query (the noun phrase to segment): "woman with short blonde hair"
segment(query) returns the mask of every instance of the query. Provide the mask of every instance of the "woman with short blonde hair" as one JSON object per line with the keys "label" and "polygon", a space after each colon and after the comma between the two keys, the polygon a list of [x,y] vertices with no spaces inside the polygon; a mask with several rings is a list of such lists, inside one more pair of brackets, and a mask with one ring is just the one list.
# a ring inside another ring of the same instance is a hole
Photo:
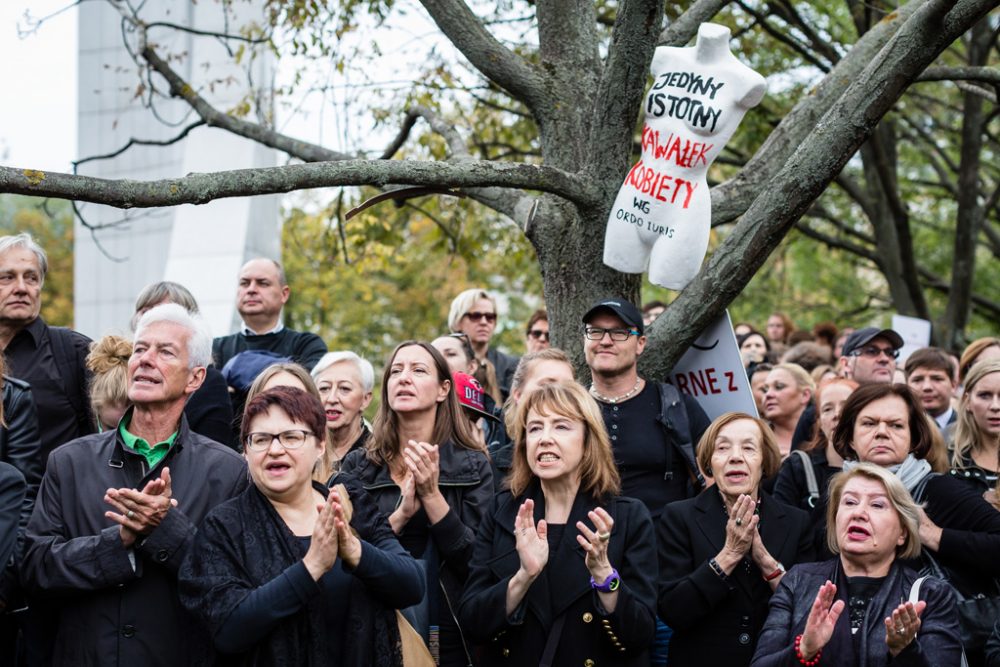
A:
{"label": "woman with short blonde hair", "polygon": [[822,562],[799,565],[789,571],[771,600],[770,609],[752,665],[756,667],[774,667],[791,664],[844,666],[901,664],[930,666],[959,665],[963,652],[954,593],[946,583],[932,577],[923,578],[901,561],[921,555],[919,532],[920,510],[897,475],[874,463],[859,463],[837,475],[831,480],[827,527],[829,547],[838,556]]}

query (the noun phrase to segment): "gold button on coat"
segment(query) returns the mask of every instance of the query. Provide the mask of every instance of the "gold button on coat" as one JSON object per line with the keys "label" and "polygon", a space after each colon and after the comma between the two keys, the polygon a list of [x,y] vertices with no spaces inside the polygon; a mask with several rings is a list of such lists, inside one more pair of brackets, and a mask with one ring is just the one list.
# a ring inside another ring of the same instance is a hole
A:
{"label": "gold button on coat", "polygon": [[508,657],[510,652],[511,651],[507,648],[503,648],[502,651],[503,658],[504,657]]}
{"label": "gold button on coat", "polygon": [[589,612],[585,612],[582,616],[582,619],[584,623],[591,623],[593,619],[593,615]]}
{"label": "gold button on coat", "polygon": [[584,667],[594,667],[595,663],[594,660],[590,659],[586,659],[584,662]]}

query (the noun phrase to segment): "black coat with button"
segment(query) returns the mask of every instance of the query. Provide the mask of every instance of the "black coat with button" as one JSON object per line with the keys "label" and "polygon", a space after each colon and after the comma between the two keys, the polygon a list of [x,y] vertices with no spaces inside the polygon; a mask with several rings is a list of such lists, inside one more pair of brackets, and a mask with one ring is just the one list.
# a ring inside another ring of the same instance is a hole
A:
{"label": "black coat with button", "polygon": [[[558,549],[554,545],[542,574],[532,584],[518,609],[508,618],[505,613],[507,585],[520,566],[513,530],[517,510],[526,498],[534,499],[536,521],[545,517],[545,499],[536,481],[517,499],[508,490],[497,496],[492,512],[485,516],[477,537],[471,573],[459,613],[463,628],[471,639],[480,644],[481,666],[538,664],[556,618],[566,614],[552,664],[579,667],[586,665],[648,666],[648,649],[654,635],[656,562],[652,522],[642,502],[620,496],[601,503],[581,492],[577,495]],[[584,552],[577,542],[576,521],[591,525],[586,512],[602,506],[615,520],[608,547],[609,563],[620,572],[621,580],[615,612],[607,613],[590,584],[590,575],[584,563]]]}
{"label": "black coat with button", "polygon": [[[21,573],[27,593],[58,613],[45,630],[49,631],[53,665],[141,665],[145,667],[210,664],[210,644],[180,605],[176,588],[177,571],[196,536],[196,528],[211,509],[242,492],[249,482],[244,460],[231,449],[190,431],[183,416],[173,445],[158,466],[149,471],[145,458],[125,448],[117,429],[76,439],[52,452],[29,524]],[[103,501],[106,489],[129,487],[141,490],[149,480],[159,477],[163,467],[170,467],[172,498],[179,502],[153,531],[130,550],[123,548],[118,525],[104,515],[113,508]]]}
{"label": "black coat with button", "polygon": [[[725,581],[711,567],[708,561],[718,555],[725,543],[727,517],[720,493],[716,488],[709,488],[693,499],[670,504],[665,509],[657,526],[659,565],[658,609],[660,618],[675,631],[670,642],[670,663],[672,667],[715,665],[740,666],[750,664],[759,635],[768,614],[768,604],[772,591],[763,574],[749,558],[737,566]],[[767,551],[787,568],[813,559],[812,533],[808,515],[802,510],[779,503],[761,491],[759,532]]]}

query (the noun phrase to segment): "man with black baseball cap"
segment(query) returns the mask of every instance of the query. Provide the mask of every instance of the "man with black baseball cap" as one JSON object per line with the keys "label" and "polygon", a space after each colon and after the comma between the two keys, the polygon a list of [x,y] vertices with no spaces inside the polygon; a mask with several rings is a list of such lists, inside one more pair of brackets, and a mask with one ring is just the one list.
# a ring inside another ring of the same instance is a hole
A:
{"label": "man with black baseball cap", "polygon": [[666,503],[692,497],[704,487],[704,481],[695,463],[694,448],[711,421],[693,398],[679,393],[673,385],[648,382],[639,376],[636,364],[646,345],[642,315],[635,305],[622,298],[607,298],[596,302],[584,315],[584,351],[592,378],[590,392],[601,407],[621,476],[622,494],[642,500],[654,518],[658,517]]}
{"label": "man with black baseball cap", "polygon": [[902,337],[892,329],[880,329],[876,327],[868,327],[853,332],[847,339],[843,346],[839,364],[842,374],[862,384],[871,383],[891,383],[896,369],[896,360],[904,343]]}

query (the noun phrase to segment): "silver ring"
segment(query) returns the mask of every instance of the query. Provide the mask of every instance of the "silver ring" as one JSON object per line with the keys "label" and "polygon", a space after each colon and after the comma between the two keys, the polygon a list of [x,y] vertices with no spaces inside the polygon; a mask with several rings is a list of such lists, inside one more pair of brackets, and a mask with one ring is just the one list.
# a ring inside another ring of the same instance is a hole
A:
{"label": "silver ring", "polygon": [[735,524],[737,527],[742,526],[743,520],[742,522],[742,518],[736,518],[735,523]]}
{"label": "silver ring", "polygon": [[127,519],[132,519],[135,514],[136,513],[132,510],[129,510],[126,515]]}
{"label": "silver ring", "polygon": [[905,632],[905,628],[901,627],[896,627],[895,630],[898,635],[903,635]]}

